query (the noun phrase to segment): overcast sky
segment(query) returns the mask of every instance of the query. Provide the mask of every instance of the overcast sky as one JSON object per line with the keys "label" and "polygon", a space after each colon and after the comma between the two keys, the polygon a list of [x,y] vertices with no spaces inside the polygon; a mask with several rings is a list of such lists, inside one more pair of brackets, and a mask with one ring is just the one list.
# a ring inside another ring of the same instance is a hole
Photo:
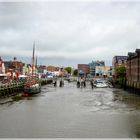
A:
{"label": "overcast sky", "polygon": [[46,1],[38,2],[40,1],[32,2],[34,1],[26,2],[0,2],[0,56],[5,59],[9,60],[16,56],[18,60],[20,60],[27,63],[31,63],[31,57],[32,53],[33,43],[35,40],[36,48],[36,54],[38,58],[38,64],[62,66],[69,66],[76,67],[78,63],[87,63],[87,64],[93,60],[104,60],[107,65],[111,65],[113,56],[118,55],[127,55],[130,51],[134,52],[136,48],[140,48],[140,1],[134,1],[134,2],[126,0],[122,2],[112,1],[110,0],[106,2],[104,1],[66,1],[68,2],[61,1]]}

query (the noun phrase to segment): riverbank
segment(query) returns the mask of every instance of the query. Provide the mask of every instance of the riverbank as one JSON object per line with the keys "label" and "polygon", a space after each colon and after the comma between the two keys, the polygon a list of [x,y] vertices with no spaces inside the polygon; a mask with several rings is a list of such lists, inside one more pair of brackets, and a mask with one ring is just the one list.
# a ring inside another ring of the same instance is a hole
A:
{"label": "riverbank", "polygon": [[[11,96],[15,96],[24,91],[24,86],[26,86],[26,83],[23,81],[14,81],[10,83],[2,84],[0,86],[0,98],[7,98]],[[53,79],[40,79],[41,86],[48,85],[46,84],[51,84],[53,81]]]}

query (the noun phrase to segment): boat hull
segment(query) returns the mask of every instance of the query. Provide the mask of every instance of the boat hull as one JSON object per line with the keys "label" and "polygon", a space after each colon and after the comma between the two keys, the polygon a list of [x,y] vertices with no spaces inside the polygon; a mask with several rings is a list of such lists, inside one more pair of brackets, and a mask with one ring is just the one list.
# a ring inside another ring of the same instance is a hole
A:
{"label": "boat hull", "polygon": [[25,87],[24,89],[24,93],[27,93],[31,95],[34,94],[40,93],[41,91],[41,86],[37,86],[39,87]]}
{"label": "boat hull", "polygon": [[109,86],[106,84],[96,84],[96,87],[99,88],[105,88]]}

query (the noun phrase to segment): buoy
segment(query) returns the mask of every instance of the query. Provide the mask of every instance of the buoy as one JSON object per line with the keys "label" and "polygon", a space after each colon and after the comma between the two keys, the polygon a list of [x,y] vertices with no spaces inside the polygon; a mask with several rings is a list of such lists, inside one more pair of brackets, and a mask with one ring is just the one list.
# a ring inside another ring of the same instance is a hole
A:
{"label": "buoy", "polygon": [[24,93],[23,95],[22,93],[22,97],[28,97],[30,95],[28,93]]}

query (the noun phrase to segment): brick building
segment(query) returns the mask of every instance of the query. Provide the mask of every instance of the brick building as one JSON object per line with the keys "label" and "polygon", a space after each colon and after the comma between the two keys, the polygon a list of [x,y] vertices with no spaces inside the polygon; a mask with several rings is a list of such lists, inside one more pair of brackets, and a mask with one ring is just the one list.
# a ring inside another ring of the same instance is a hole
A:
{"label": "brick building", "polygon": [[113,57],[112,66],[112,71],[113,79],[115,80],[117,78],[116,69],[121,66],[123,66],[127,67],[127,56],[115,56]]}
{"label": "brick building", "polygon": [[127,75],[126,78],[127,76],[127,81],[132,83],[133,82],[140,82],[140,49],[136,49],[136,51],[134,52],[130,52],[128,53],[127,66],[127,73],[126,71]]}
{"label": "brick building", "polygon": [[23,67],[25,64],[20,61],[17,61],[16,57],[14,57],[13,61],[4,61],[5,69],[5,73],[12,72],[10,71],[14,72],[18,72],[19,74],[23,74]]}
{"label": "brick building", "polygon": [[59,71],[60,68],[59,67],[51,66],[47,66],[47,71],[51,72],[58,71]]}
{"label": "brick building", "polygon": [[78,64],[78,75],[83,76],[88,76],[86,75],[90,74],[90,68],[88,64]]}
{"label": "brick building", "polygon": [[60,76],[64,76],[66,72],[65,73],[64,67],[59,67],[51,66],[47,66],[47,71],[49,72],[53,72],[55,75]]}

